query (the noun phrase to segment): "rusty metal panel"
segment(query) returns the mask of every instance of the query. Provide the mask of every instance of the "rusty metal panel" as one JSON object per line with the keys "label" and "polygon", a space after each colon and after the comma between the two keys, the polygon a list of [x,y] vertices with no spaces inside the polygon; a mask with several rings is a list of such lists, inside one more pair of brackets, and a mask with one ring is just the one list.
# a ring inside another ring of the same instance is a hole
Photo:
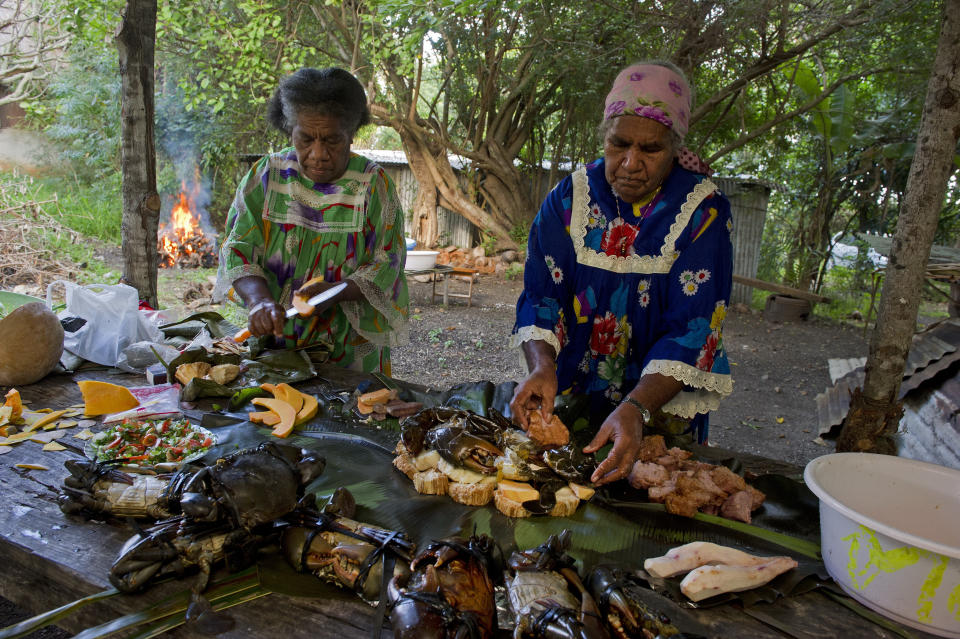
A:
{"label": "rusty metal panel", "polygon": [[834,358],[828,359],[828,366],[831,383],[836,383],[836,381],[853,371],[859,368],[863,368],[867,359],[864,356],[859,358]]}

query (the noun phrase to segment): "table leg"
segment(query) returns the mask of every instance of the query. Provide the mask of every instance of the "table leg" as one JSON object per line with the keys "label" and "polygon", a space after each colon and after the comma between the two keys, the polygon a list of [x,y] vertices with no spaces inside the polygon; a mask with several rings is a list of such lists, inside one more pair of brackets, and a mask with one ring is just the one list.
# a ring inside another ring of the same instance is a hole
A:
{"label": "table leg", "polygon": [[449,279],[448,274],[444,273],[443,296],[443,302],[444,306],[448,306],[448,297]]}

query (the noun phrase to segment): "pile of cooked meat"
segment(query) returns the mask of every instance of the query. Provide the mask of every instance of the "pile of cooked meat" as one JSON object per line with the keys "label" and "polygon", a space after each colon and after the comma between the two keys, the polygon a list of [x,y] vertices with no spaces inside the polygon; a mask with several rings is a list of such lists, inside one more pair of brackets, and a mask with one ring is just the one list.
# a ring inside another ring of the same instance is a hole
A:
{"label": "pile of cooked meat", "polygon": [[671,513],[689,517],[693,517],[698,511],[748,523],[751,521],[751,513],[765,501],[765,494],[747,484],[744,479],[728,468],[692,460],[692,453],[676,447],[667,449],[663,437],[658,435],[644,437],[640,452],[628,478],[630,485],[639,489],[647,489],[650,502],[663,503]]}

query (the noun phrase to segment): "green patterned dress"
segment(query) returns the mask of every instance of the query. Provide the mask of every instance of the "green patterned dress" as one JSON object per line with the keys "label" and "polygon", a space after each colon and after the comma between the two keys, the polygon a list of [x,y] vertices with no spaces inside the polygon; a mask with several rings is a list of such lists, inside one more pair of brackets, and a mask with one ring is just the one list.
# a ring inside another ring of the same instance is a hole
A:
{"label": "green patterned dress", "polygon": [[366,300],[338,303],[319,316],[289,318],[284,329],[285,347],[297,347],[330,341],[334,347],[329,360],[339,365],[364,372],[380,371],[390,375],[390,347],[407,342],[408,290],[403,268],[405,257],[403,214],[393,183],[381,167],[360,155],[352,154],[344,175],[334,183],[319,184],[302,175],[295,151],[292,147],[262,158],[241,181],[226,221],[226,238],[221,247],[215,299],[233,295],[233,282],[250,274],[264,278],[275,301],[289,309],[293,292],[310,279],[321,276],[329,282],[354,281]]}

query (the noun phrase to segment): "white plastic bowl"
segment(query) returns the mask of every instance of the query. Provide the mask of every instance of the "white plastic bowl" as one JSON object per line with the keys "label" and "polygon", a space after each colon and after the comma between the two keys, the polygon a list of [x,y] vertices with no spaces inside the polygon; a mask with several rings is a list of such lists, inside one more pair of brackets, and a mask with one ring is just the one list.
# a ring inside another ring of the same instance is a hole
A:
{"label": "white plastic bowl", "polygon": [[880,613],[903,624],[943,637],[960,638],[960,471],[924,462],[891,456],[862,453],[836,453],[814,459],[805,467],[804,478],[808,486],[820,499],[821,541],[823,559],[829,574],[850,596]]}
{"label": "white plastic bowl", "polygon": [[408,251],[406,255],[405,270],[410,271],[420,271],[434,268],[436,264],[436,259],[439,252],[427,250],[415,250],[413,251]]}

